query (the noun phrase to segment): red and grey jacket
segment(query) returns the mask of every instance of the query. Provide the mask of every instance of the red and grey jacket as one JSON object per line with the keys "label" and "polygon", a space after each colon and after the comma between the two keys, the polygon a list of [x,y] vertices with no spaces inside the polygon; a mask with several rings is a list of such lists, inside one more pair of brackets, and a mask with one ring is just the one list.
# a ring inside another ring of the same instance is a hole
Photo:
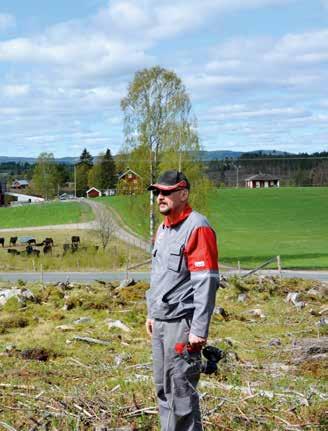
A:
{"label": "red and grey jacket", "polygon": [[152,255],[152,267],[150,289],[146,292],[148,312],[148,318],[164,320],[171,320],[185,316],[192,315],[192,320],[190,332],[196,336],[207,337],[210,320],[215,304],[216,291],[219,285],[218,262],[218,253],[215,233],[204,216],[187,206],[176,221],[170,224],[167,218],[158,228]]}

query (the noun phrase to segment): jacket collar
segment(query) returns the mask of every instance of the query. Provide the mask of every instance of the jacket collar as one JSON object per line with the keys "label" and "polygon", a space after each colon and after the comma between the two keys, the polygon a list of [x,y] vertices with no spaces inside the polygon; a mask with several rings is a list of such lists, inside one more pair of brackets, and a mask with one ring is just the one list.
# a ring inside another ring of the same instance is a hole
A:
{"label": "jacket collar", "polygon": [[165,216],[164,221],[163,223],[165,227],[172,227],[180,223],[186,219],[190,214],[192,212],[192,208],[187,204],[180,213],[177,214],[173,219],[169,220],[168,216]]}

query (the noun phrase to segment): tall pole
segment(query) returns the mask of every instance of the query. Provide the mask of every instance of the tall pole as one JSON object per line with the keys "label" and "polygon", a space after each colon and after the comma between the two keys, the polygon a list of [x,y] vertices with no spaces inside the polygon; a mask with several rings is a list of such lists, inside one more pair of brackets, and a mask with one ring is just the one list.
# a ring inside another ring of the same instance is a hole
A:
{"label": "tall pole", "polygon": [[74,195],[75,199],[77,197],[76,188],[76,165],[74,165]]}

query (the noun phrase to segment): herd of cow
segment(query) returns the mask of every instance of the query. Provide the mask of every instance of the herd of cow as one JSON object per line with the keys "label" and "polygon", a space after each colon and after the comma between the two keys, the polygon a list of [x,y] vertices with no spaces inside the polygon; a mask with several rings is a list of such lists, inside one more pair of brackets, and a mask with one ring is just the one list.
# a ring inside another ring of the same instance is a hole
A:
{"label": "herd of cow", "polygon": [[[7,252],[12,255],[33,256],[39,257],[41,252],[39,248],[34,247],[42,247],[43,255],[52,255],[52,251],[54,246],[54,241],[52,237],[48,237],[38,244],[34,238],[28,239],[25,244],[25,250],[20,251],[16,248],[8,248]],[[80,236],[71,236],[71,243],[63,243],[63,253],[65,254],[69,251],[73,253],[79,250],[80,240]],[[14,247],[17,245],[18,237],[16,236],[14,237],[10,237],[9,243],[9,247]],[[5,238],[0,236],[0,244],[4,249],[5,245]]]}

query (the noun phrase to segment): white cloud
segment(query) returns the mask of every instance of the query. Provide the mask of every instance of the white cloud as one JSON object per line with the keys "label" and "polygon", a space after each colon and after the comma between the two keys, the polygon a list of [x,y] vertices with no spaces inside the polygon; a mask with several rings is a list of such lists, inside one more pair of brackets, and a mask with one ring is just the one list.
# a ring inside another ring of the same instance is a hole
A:
{"label": "white cloud", "polygon": [[16,23],[15,17],[13,15],[7,14],[1,14],[0,12],[0,32],[5,32],[15,27]]}
{"label": "white cloud", "polygon": [[30,88],[29,85],[6,85],[2,87],[0,87],[0,92],[6,97],[12,97],[10,98],[25,96],[29,93]]}

